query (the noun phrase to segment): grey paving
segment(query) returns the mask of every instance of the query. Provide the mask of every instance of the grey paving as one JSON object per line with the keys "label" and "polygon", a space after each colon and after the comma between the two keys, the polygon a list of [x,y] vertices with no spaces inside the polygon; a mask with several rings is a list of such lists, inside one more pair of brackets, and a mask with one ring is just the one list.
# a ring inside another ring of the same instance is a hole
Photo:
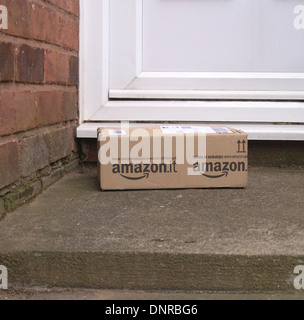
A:
{"label": "grey paving", "polygon": [[95,166],[83,166],[73,173],[66,176],[29,204],[8,215],[0,223],[0,264],[8,266],[11,282],[15,284],[112,289],[169,290],[201,290],[237,292],[260,292],[293,291],[294,269],[295,265],[304,265],[304,170],[251,169],[249,173],[249,187],[244,189],[165,190],[101,192],[98,185]]}

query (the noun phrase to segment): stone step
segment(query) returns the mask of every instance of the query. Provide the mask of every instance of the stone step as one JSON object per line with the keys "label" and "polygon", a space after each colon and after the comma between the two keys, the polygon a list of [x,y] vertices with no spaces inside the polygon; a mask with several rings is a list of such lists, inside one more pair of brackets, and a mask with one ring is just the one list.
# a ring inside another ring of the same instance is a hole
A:
{"label": "stone step", "polygon": [[216,292],[302,292],[294,288],[294,281],[297,276],[294,272],[295,266],[304,265],[304,196],[304,170],[251,169],[249,173],[249,186],[245,189],[154,190],[100,192],[95,165],[85,165],[62,179],[30,203],[7,215],[0,223],[0,264],[8,267],[9,285],[107,289],[164,290],[174,290]]}

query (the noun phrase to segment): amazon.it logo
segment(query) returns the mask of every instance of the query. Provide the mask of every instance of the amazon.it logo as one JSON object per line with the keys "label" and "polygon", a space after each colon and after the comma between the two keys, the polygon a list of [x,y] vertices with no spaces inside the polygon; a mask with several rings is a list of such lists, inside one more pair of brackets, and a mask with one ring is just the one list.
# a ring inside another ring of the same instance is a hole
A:
{"label": "amazon.it logo", "polygon": [[159,173],[164,174],[177,173],[176,166],[177,164],[175,160],[170,164],[163,163],[157,164],[156,163],[150,164],[152,163],[146,164],[142,163],[136,164],[132,163],[124,164],[116,164],[112,165],[112,174],[118,174],[122,177],[128,180],[135,180],[133,181],[139,180],[148,179],[151,174]]}

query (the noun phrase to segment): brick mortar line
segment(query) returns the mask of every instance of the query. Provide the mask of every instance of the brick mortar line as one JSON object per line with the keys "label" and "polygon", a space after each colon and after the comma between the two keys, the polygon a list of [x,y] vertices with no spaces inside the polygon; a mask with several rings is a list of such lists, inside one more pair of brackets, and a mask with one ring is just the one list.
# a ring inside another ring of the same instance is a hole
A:
{"label": "brick mortar line", "polygon": [[13,80],[15,81],[6,81],[0,82],[1,92],[6,91],[11,91],[11,89],[14,85],[22,87],[28,87],[23,89],[23,91],[27,91],[31,90],[30,87],[34,87],[39,87],[42,89],[38,90],[35,91],[42,91],[44,90],[40,87],[45,87],[47,89],[51,90],[51,87],[59,87],[69,89],[65,91],[74,91],[71,89],[75,88],[78,89],[78,84],[65,84],[53,82],[34,83],[28,82],[23,82],[17,81]]}
{"label": "brick mortar line", "polygon": [[47,50],[51,50],[56,51],[73,56],[78,57],[78,51],[60,46],[61,45],[49,43],[42,40],[35,39],[31,38],[26,38],[18,36],[5,34],[0,31],[0,41],[8,43],[12,43],[16,45],[21,45],[26,44],[32,47]]}
{"label": "brick mortar line", "polygon": [[42,5],[51,9],[53,9],[58,12],[62,14],[67,14],[65,15],[71,16],[71,17],[76,19],[79,20],[79,14],[78,16],[69,11],[66,10],[54,4],[47,1],[39,0],[30,0],[31,3],[34,3]]}
{"label": "brick mortar line", "polygon": [[33,93],[45,91],[54,91],[56,88],[56,91],[73,92],[78,91],[78,86],[76,85],[69,85],[57,84],[47,83],[35,84],[19,82],[0,82],[1,90],[1,92],[9,92],[13,91],[24,92],[32,91]]}
{"label": "brick mortar line", "polygon": [[[55,129],[61,129],[68,128],[75,129],[78,125],[78,120],[70,120],[50,125],[47,125],[42,127],[38,127],[15,133],[7,135],[1,136],[0,137],[0,141],[3,143],[8,143],[13,141],[17,141],[19,143],[24,139],[37,136],[38,135],[42,135],[50,133]],[[76,136],[73,137],[76,138]]]}

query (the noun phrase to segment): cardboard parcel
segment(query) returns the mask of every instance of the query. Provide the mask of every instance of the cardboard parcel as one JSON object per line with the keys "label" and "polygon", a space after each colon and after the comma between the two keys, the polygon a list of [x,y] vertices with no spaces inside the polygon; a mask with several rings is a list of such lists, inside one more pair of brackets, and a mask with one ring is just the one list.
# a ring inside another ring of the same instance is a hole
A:
{"label": "cardboard parcel", "polygon": [[99,158],[98,171],[101,190],[158,189],[201,188],[243,188],[247,187],[248,151],[247,134],[239,130],[225,127],[191,126],[173,126],[159,125],[161,126],[102,128],[98,128],[98,154]]}

